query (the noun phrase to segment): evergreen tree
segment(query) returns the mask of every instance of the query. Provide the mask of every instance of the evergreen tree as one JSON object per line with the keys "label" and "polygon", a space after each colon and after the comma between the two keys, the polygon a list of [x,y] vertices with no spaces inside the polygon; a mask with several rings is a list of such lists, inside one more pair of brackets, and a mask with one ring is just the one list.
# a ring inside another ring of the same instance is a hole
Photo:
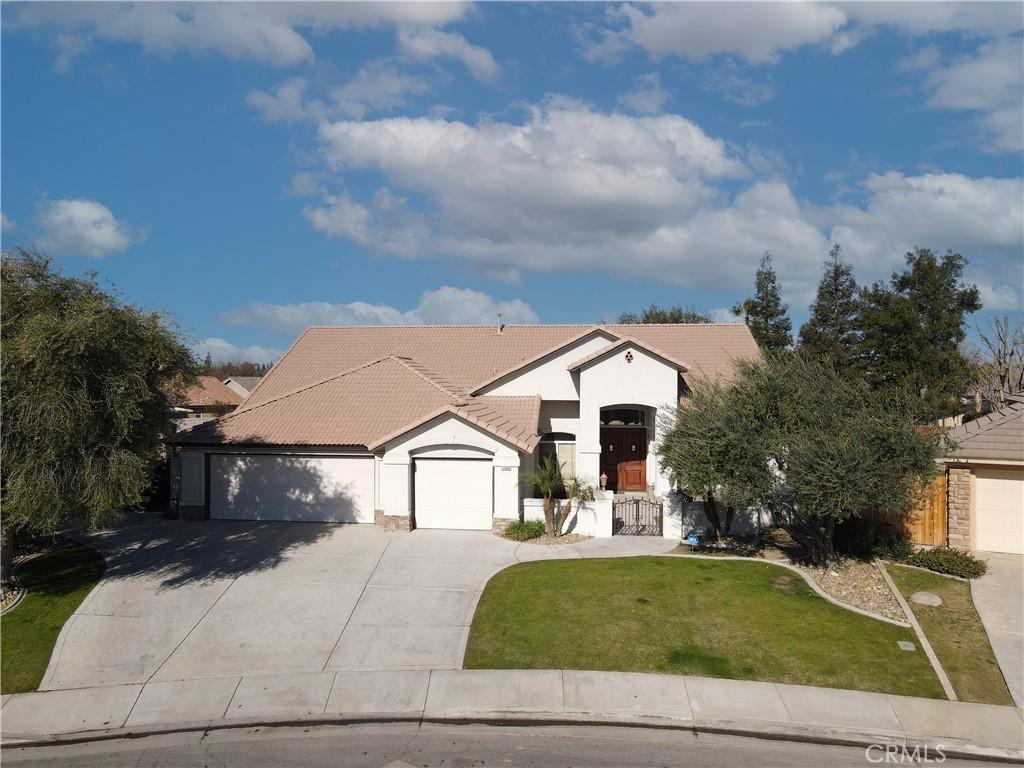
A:
{"label": "evergreen tree", "polygon": [[841,248],[837,243],[831,250],[829,261],[825,262],[823,275],[818,287],[815,302],[810,306],[810,319],[800,328],[799,349],[803,353],[828,359],[839,371],[852,373],[857,367],[859,351],[859,303],[856,284],[851,266],[840,260]]}
{"label": "evergreen tree", "polygon": [[203,373],[210,374],[213,368],[213,362],[211,353],[208,351],[205,357],[203,364]]}
{"label": "evergreen tree", "polygon": [[906,254],[907,271],[892,274],[889,287],[879,282],[861,292],[862,353],[869,383],[877,389],[900,388],[920,396],[928,414],[936,418],[959,411],[959,399],[972,380],[972,367],[959,348],[966,336],[965,324],[967,315],[981,309],[978,288],[961,282],[967,259],[949,250],[940,260],[930,249],[920,248]]}
{"label": "evergreen tree", "polygon": [[757,271],[755,281],[755,296],[737,304],[732,309],[732,313],[743,318],[763,352],[774,352],[788,348],[792,344],[791,322],[787,314],[788,306],[782,302],[779,288],[770,253],[765,253]]}

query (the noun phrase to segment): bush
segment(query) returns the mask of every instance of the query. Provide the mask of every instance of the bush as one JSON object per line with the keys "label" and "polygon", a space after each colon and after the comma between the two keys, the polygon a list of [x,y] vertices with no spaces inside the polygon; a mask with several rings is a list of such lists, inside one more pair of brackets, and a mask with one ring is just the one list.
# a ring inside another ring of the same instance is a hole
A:
{"label": "bush", "polygon": [[984,575],[987,571],[987,564],[966,552],[948,547],[937,547],[932,549],[916,551],[902,561],[907,564],[927,569],[940,573],[968,579],[977,578]]}
{"label": "bush", "polygon": [[515,521],[507,526],[504,533],[505,538],[516,541],[524,541],[542,536],[546,530],[544,521]]}
{"label": "bush", "polygon": [[872,553],[875,557],[891,560],[895,562],[906,562],[917,553],[917,549],[911,541],[904,536],[890,536],[883,538],[873,546]]}

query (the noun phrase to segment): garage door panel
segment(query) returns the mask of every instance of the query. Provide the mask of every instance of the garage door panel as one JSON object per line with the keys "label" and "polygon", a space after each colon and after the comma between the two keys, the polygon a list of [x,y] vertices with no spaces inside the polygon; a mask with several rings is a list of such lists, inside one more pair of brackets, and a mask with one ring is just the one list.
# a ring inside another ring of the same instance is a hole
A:
{"label": "garage door panel", "polygon": [[975,545],[978,550],[1024,554],[1024,470],[1014,469],[988,469],[978,468],[975,473]]}
{"label": "garage door panel", "polygon": [[248,455],[212,455],[210,462],[210,518],[275,521],[373,522],[373,492],[374,470],[372,457],[327,457]]}
{"label": "garage door panel", "polygon": [[472,530],[490,530],[492,526],[493,492],[493,466],[491,460],[441,459],[416,459],[415,464],[415,519],[417,528],[467,529]]}

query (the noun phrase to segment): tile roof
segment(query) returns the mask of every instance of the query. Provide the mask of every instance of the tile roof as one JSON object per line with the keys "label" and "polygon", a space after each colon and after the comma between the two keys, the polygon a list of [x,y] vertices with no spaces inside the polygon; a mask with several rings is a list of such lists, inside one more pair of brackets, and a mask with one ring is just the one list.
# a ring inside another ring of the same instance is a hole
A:
{"label": "tile roof", "polygon": [[671,325],[561,325],[507,326],[499,333],[495,326],[418,326],[314,327],[307,329],[262,380],[247,402],[247,407],[368,361],[391,355],[413,359],[461,391],[475,390],[487,382],[515,370],[596,329],[602,330],[614,337],[630,336],[661,351],[664,355],[687,362],[687,378],[702,376],[727,380],[731,378],[734,360],[759,356],[759,351],[747,327],[742,324],[675,324]]}
{"label": "tile roof", "polygon": [[239,405],[243,399],[239,394],[232,390],[216,377],[203,375],[198,377],[196,383],[186,389],[182,403],[177,402],[173,405],[197,407],[212,405]]}
{"label": "tile roof", "polygon": [[955,460],[960,459],[974,460],[985,459],[1004,461],[1024,461],[1024,391],[1013,395],[1005,407],[963,424],[950,431],[949,436],[957,445],[948,458]]}
{"label": "tile roof", "polygon": [[175,435],[175,441],[184,444],[257,444],[303,446],[364,446],[370,450],[442,413],[452,413],[529,452],[537,443],[540,397],[472,396],[481,385],[514,371],[592,333],[602,332],[617,341],[627,335],[664,358],[687,366],[686,376],[709,376],[729,380],[735,360],[760,355],[746,325],[690,325],[607,325],[506,326],[500,331],[494,326],[425,326],[317,327],[307,329],[255,388],[239,409],[221,419]]}
{"label": "tile roof", "polygon": [[423,367],[407,359],[391,356],[372,361],[257,403],[248,400],[244,406],[221,418],[178,433],[174,443],[201,445],[209,444],[376,447],[381,442],[404,433],[441,413],[452,412],[526,450],[531,450],[538,439],[539,398],[470,398],[453,391]]}

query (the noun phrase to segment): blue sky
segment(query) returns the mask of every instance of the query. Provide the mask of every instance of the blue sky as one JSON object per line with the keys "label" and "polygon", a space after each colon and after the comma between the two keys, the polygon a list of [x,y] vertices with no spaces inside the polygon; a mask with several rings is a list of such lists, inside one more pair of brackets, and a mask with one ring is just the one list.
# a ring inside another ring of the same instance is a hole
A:
{"label": "blue sky", "polygon": [[201,355],[273,359],[306,324],[405,322],[511,322],[592,322],[652,303],[691,304],[725,320],[725,308],[749,293],[760,255],[771,251],[796,325],[803,320],[831,243],[839,242],[862,284],[887,277],[910,247],[953,248],[966,256],[987,308],[972,323],[1006,312],[1020,318],[1024,280],[1024,47],[1024,5],[1015,3],[617,4],[30,4],[3,4],[2,199],[4,245],[32,245],[50,253],[71,273],[96,270],[135,303],[168,311],[187,332]]}

